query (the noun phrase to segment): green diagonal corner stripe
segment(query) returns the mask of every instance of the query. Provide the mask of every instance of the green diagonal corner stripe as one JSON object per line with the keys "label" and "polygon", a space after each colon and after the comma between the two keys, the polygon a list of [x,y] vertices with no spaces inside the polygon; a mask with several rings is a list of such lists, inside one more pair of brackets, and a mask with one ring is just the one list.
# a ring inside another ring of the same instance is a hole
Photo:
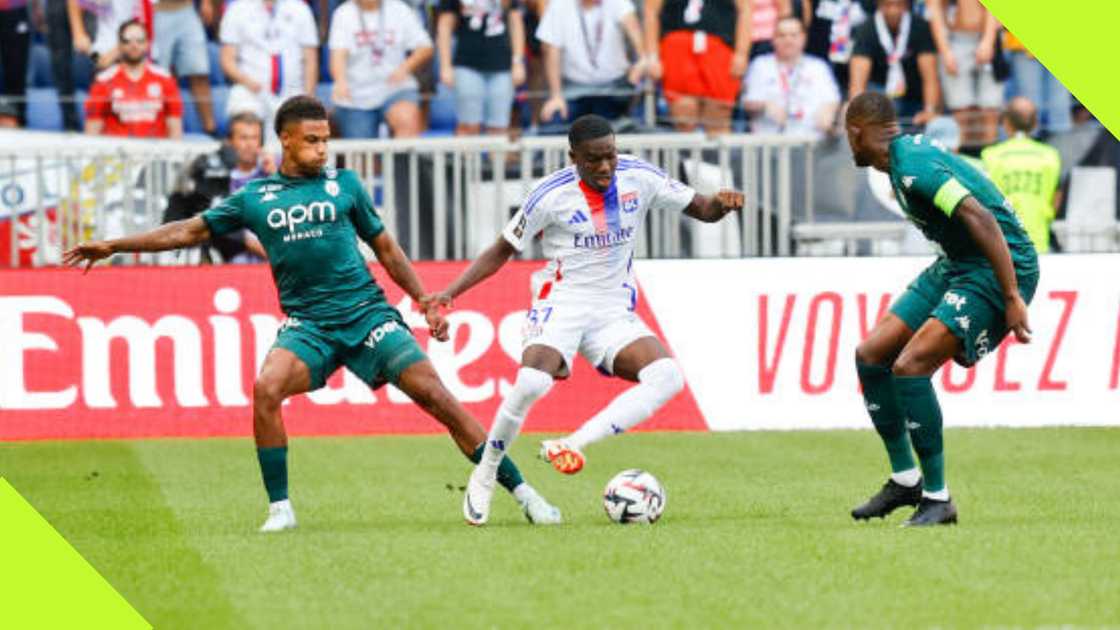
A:
{"label": "green diagonal corner stripe", "polygon": [[1120,41],[1117,37],[1117,26],[1120,22],[1120,0],[1082,0],[1057,4],[1044,0],[981,0],[984,4],[1063,85],[1115,136],[1120,137],[1120,86],[1112,79],[1114,63],[1120,58]]}
{"label": "green diagonal corner stripe", "polygon": [[144,619],[4,478],[0,478],[0,628],[112,628],[117,629],[152,628]]}

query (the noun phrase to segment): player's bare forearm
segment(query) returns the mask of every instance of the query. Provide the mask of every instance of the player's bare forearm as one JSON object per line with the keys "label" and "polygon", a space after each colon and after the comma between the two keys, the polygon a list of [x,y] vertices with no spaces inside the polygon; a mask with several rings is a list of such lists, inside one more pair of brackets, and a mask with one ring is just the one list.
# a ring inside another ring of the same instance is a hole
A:
{"label": "player's bare forearm", "polygon": [[954,213],[955,217],[964,224],[970,235],[992,267],[999,283],[1005,301],[1019,298],[1017,280],[1009,248],[994,216],[979,204],[973,197],[968,197],[963,200]]}
{"label": "player's bare forearm", "polygon": [[497,240],[472,262],[466,270],[441,293],[449,299],[454,299],[482,281],[496,273],[511,257],[517,251],[504,237],[499,236]]}
{"label": "player's bare forearm", "polygon": [[713,196],[709,196],[698,194],[694,196],[692,202],[683,210],[686,215],[701,221],[710,223],[719,221],[731,212],[742,209],[744,202],[744,195],[740,192],[728,190],[722,190]]}
{"label": "player's bare forearm", "polygon": [[380,263],[395,283],[402,289],[414,300],[418,302],[426,294],[422,283],[413,266],[399,245],[387,231],[383,232],[370,241],[371,248]]}
{"label": "player's bare forearm", "polygon": [[184,248],[203,242],[210,237],[210,231],[205,221],[199,215],[191,218],[165,224],[153,230],[139,234],[106,241],[83,242],[66,251],[63,256],[63,266],[74,266],[86,261],[87,272],[94,262],[122,252],[156,252]]}

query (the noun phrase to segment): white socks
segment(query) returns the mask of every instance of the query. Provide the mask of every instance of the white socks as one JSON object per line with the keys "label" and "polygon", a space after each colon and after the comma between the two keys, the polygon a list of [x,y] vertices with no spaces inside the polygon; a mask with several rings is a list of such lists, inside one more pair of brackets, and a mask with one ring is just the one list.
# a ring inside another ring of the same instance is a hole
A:
{"label": "white socks", "polygon": [[533,403],[547,394],[553,384],[553,377],[545,372],[530,367],[521,367],[519,371],[513,388],[500,405],[493,424],[489,433],[480,464],[491,468],[496,472],[502,458],[518,434],[528,412]]}
{"label": "white socks", "polygon": [[913,487],[919,484],[921,480],[921,475],[919,469],[915,467],[904,471],[896,472],[891,474],[891,479],[900,485],[907,487]]}
{"label": "white socks", "polygon": [[922,494],[924,498],[940,501],[948,501],[950,497],[947,487],[946,487],[941,490],[932,492],[923,490]]}
{"label": "white socks", "polygon": [[592,443],[614,434],[626,431],[653,415],[657,410],[684,388],[684,378],[675,361],[669,358],[654,360],[638,373],[639,384],[621,394],[565,440],[569,445],[579,450]]}

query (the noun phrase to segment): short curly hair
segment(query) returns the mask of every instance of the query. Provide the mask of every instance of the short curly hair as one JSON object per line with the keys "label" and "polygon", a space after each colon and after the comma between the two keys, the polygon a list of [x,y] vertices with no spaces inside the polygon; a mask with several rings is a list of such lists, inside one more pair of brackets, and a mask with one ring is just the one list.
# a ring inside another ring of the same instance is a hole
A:
{"label": "short curly hair", "polygon": [[891,99],[882,93],[874,92],[865,92],[854,98],[849,103],[845,119],[847,124],[865,123],[876,124],[887,124],[898,121],[897,114]]}
{"label": "short curly hair", "polygon": [[291,122],[298,122],[304,120],[328,120],[327,110],[321,101],[314,97],[306,95],[298,95],[287,99],[282,103],[277,112],[274,123],[274,129],[277,135],[280,135],[285,126]]}

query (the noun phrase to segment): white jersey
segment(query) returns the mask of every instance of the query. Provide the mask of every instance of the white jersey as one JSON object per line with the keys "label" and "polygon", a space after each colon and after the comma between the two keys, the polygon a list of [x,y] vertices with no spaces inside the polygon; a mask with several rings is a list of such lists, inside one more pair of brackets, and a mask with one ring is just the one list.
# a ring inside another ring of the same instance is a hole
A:
{"label": "white jersey", "polygon": [[340,5],[334,12],[330,27],[329,46],[331,50],[348,50],[346,74],[352,101],[339,104],[354,108],[365,109],[379,109],[391,95],[403,90],[415,90],[419,88],[417,80],[410,73],[401,83],[389,84],[388,78],[406,59],[410,51],[431,47],[432,42],[416,11],[400,0],[382,0],[378,11],[363,11],[355,0],[351,0]]}
{"label": "white jersey", "polygon": [[635,241],[642,232],[642,224],[649,210],[680,212],[691,203],[696,192],[649,163],[630,155],[620,155],[614,179],[606,192],[599,192],[582,183],[573,165],[548,176],[538,185],[503,231],[503,237],[521,252],[538,233],[542,234],[544,253],[550,262],[533,276],[533,300],[558,299],[562,296],[600,300],[605,303],[624,302],[632,309],[637,300],[637,287],[632,277],[632,261]]}
{"label": "white jersey", "polygon": [[276,0],[269,9],[262,0],[236,0],[227,7],[220,24],[220,39],[222,44],[237,47],[236,64],[240,70],[262,86],[264,92],[284,96],[302,93],[304,80],[303,49],[318,47],[318,33],[314,18],[306,3],[301,0]]}

